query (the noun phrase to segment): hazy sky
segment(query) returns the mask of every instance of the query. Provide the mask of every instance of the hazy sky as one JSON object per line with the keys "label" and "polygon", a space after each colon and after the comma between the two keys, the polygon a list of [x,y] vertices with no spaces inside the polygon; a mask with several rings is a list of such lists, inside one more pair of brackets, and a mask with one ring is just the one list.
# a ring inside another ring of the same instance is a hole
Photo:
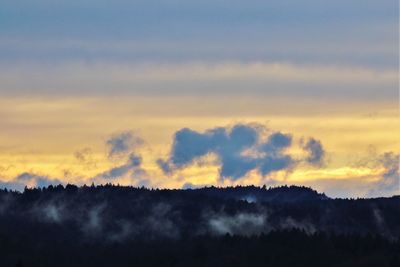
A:
{"label": "hazy sky", "polygon": [[306,0],[296,1],[177,1],[41,0],[12,1],[2,0],[0,6],[0,186],[21,189],[24,185],[33,186],[59,182],[90,183],[115,183],[174,188],[208,185],[263,184],[305,184],[333,196],[373,196],[399,194],[399,157],[400,149],[399,90],[399,6],[396,0],[371,1],[367,0],[341,1]]}

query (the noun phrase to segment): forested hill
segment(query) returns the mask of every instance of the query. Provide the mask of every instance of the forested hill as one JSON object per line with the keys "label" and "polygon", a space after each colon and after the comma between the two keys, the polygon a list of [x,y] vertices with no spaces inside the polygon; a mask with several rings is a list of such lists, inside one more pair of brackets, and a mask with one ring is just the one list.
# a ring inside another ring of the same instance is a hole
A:
{"label": "forested hill", "polygon": [[[134,238],[177,238],[184,236],[237,234],[246,236],[284,229],[300,229],[308,233],[325,232],[367,234],[377,235],[390,239],[400,238],[400,197],[352,200],[340,199],[331,199],[309,188],[292,186],[270,188],[250,186],[221,188],[211,187],[196,189],[177,190],[136,188],[109,185],[101,186],[87,186],[79,187],[72,185],[60,186],[26,189],[23,193],[0,190],[0,231],[5,235],[22,229],[35,232],[36,227],[60,231],[60,240],[63,234],[73,231],[77,240],[90,240],[94,238],[106,242]],[[65,238],[70,238],[67,234]]]}
{"label": "forested hill", "polygon": [[[107,185],[78,187],[73,185],[59,186],[37,189],[26,189],[23,193],[0,190],[0,255],[5,263],[10,264],[21,258],[27,266],[96,266],[85,256],[92,255],[99,266],[192,266],[192,252],[205,261],[203,266],[232,266],[227,263],[236,255],[238,259],[246,261],[240,253],[253,246],[249,253],[270,247],[270,258],[254,258],[255,262],[264,263],[283,254],[286,246],[301,249],[303,242],[308,243],[314,250],[326,247],[331,249],[325,257],[340,261],[364,259],[363,252],[370,256],[377,252],[376,260],[396,261],[399,250],[400,224],[400,197],[355,200],[331,199],[309,188],[297,187],[260,188],[255,186],[227,188],[209,188],[178,190],[155,190]],[[164,255],[171,253],[177,257],[185,257],[183,265],[177,265],[175,261],[149,264],[144,257],[150,255],[150,251]],[[218,250],[227,252],[225,259],[212,265],[216,251],[209,251],[214,246]],[[356,251],[346,245],[353,246],[365,246],[357,257],[347,253]],[[294,266],[290,262],[285,265],[286,259],[282,257],[282,265],[271,266]],[[143,260],[143,265],[123,265],[138,261]],[[303,250],[298,261],[307,256]],[[131,260],[125,260],[121,255],[129,256]],[[56,262],[59,257],[65,257],[62,262]],[[116,265],[116,257],[122,262]],[[310,250],[308,257],[314,257]],[[2,264],[0,259],[0,266],[11,266]],[[51,254],[44,253],[51,250]]]}

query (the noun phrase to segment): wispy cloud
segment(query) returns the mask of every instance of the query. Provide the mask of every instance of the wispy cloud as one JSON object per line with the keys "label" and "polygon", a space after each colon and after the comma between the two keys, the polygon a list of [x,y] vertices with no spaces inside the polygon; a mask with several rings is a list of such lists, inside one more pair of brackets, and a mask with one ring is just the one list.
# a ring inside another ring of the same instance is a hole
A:
{"label": "wispy cloud", "polygon": [[108,140],[107,138],[106,144],[108,148],[108,154],[109,158],[111,158],[117,156],[123,156],[130,152],[135,150],[139,147],[144,143],[143,139],[138,136],[131,131],[125,131],[127,132],[123,132],[112,135]]}

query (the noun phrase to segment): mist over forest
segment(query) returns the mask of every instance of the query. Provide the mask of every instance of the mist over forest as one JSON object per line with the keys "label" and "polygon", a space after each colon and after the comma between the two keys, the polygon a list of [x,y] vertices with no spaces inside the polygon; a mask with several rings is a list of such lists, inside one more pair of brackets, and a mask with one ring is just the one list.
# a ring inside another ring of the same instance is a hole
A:
{"label": "mist over forest", "polygon": [[[2,266],[81,266],[228,266],[233,263],[237,266],[290,266],[295,262],[309,266],[366,266],[365,262],[383,262],[383,266],[398,266],[400,247],[400,197],[365,199],[333,199],[310,188],[294,186],[284,186],[272,188],[248,186],[222,188],[210,187],[195,189],[151,189],[110,185],[78,187],[70,184],[38,188],[26,188],[23,192],[0,190],[0,250]],[[284,259],[285,252],[293,257],[293,262]],[[319,255],[314,253],[315,249],[325,251]]]}

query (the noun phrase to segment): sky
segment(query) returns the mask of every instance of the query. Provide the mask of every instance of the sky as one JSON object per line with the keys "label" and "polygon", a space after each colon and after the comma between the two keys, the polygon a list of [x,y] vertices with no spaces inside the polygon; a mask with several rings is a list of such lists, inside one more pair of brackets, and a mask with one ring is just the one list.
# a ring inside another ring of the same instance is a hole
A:
{"label": "sky", "polygon": [[399,80],[399,3],[394,0],[372,1],[368,0],[338,1],[309,0],[293,1],[270,1],[208,0],[198,1],[160,0],[156,1],[94,0],[69,1],[63,0],[3,0],[0,4],[0,187],[21,190],[26,186],[30,187],[61,183],[94,184],[106,183],[163,188],[194,188],[204,186],[264,185],[271,186],[290,184],[310,186],[333,197],[374,197],[400,194],[399,156],[400,152]]}

